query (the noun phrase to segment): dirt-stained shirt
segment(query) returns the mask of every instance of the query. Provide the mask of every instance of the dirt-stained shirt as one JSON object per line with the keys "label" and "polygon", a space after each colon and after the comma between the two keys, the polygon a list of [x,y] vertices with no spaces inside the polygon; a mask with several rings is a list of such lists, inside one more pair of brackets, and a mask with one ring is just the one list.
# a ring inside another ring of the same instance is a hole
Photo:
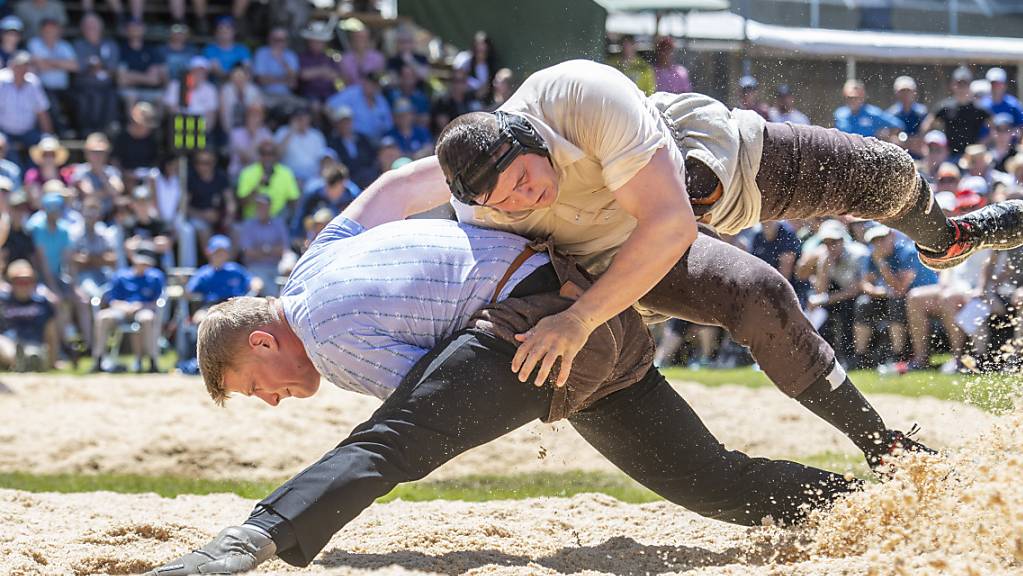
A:
{"label": "dirt-stained shirt", "polygon": [[[571,60],[532,74],[499,110],[526,117],[546,142],[558,177],[558,197],[551,207],[534,211],[508,212],[451,201],[460,221],[510,231],[532,238],[552,238],[558,250],[574,257],[591,272],[602,273],[636,226],[636,219],[620,206],[614,194],[638,173],[661,147],[668,147],[671,161],[681,175],[686,154],[698,149],[696,155],[713,169],[726,188],[724,201],[741,192],[742,185],[753,182],[761,148],[752,147],[756,162],[741,162],[740,145],[744,140],[732,111],[713,99],[697,94],[678,95],[659,93],[647,98],[626,76],[612,67],[586,60]],[[749,226],[759,218],[759,192],[753,183],[756,199],[755,219],[747,213],[742,223]],[[737,178],[745,165],[754,169],[749,178]],[[676,113],[684,118],[684,123],[672,120]],[[757,121],[762,142],[763,120]],[[690,123],[695,129],[685,130]]]}

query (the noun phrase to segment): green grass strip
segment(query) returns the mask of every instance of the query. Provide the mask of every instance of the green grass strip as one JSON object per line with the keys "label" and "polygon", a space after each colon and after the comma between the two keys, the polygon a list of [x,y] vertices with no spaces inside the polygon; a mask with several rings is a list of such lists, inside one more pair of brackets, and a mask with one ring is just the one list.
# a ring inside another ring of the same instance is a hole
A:
{"label": "green grass strip", "polygon": [[[882,376],[875,371],[866,370],[851,372],[850,379],[865,394],[891,394],[912,397],[930,396],[935,398],[969,403],[987,411],[1001,413],[1012,409],[1014,400],[1021,392],[1020,376],[1011,374],[947,375],[932,371],[912,372],[902,375]],[[661,371],[670,379],[696,383],[710,387],[729,385],[737,385],[755,388],[773,385],[764,373],[751,368],[691,370],[680,368],[668,368]]]}
{"label": "green grass strip", "polygon": [[[480,475],[447,480],[427,481],[400,485],[378,501],[385,502],[400,499],[407,501],[456,500],[470,501],[511,500],[542,497],[569,497],[576,494],[593,492],[606,494],[628,503],[643,503],[660,500],[657,495],[620,472],[600,472],[570,471],[561,473],[534,473],[508,476]],[[43,475],[24,472],[2,472],[0,476],[0,488],[37,492],[71,493],[105,491],[120,493],[155,493],[166,498],[186,494],[199,495],[219,493],[233,493],[248,499],[262,499],[285,481],[247,481],[215,480],[190,477],[130,475],[122,474],[65,474]],[[805,464],[820,467],[841,473],[850,472],[867,479],[870,475],[860,456],[830,453],[823,453],[794,459]]]}

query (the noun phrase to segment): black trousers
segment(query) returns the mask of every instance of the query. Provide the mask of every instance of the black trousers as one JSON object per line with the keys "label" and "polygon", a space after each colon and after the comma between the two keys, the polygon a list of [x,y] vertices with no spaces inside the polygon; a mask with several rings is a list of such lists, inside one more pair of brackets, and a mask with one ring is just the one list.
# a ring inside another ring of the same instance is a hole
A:
{"label": "black trousers", "polygon": [[[398,484],[421,479],[456,455],[497,438],[548,413],[551,390],[520,382],[509,366],[515,350],[511,344],[465,330],[455,334],[424,357],[370,419],[356,428],[339,446],[285,484],[258,505],[249,522],[267,528],[278,545],[278,556],[292,565],[308,565],[337,531]],[[605,398],[569,420],[581,435],[619,468],[666,499],[706,516],[744,525],[757,525],[765,515],[789,522],[801,519],[809,510],[859,486],[835,474],[795,463],[754,458],[724,448],[687,404],[653,368],[640,383]],[[736,414],[736,418],[755,417],[751,414]]]}

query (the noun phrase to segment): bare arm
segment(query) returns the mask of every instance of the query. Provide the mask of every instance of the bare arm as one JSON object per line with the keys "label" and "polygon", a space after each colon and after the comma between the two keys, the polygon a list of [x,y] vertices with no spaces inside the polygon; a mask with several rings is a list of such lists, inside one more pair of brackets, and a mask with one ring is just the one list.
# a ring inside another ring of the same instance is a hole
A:
{"label": "bare arm", "polygon": [[383,174],[352,202],[342,213],[346,217],[357,222],[367,229],[390,222],[404,219],[409,216],[431,209],[443,204],[449,200],[450,194],[444,175],[436,156],[429,156]]}
{"label": "bare arm", "polygon": [[515,337],[522,343],[512,361],[512,369],[519,374],[520,381],[525,381],[539,363],[536,384],[544,383],[558,357],[563,361],[555,384],[562,387],[567,382],[573,360],[594,329],[634,304],[661,280],[680,259],[696,238],[697,232],[695,217],[689,203],[682,174],[671,161],[667,148],[660,148],[642,169],[614,194],[623,208],[637,219],[637,226],[622,246],[605,274],[566,311],[543,319],[531,330]]}

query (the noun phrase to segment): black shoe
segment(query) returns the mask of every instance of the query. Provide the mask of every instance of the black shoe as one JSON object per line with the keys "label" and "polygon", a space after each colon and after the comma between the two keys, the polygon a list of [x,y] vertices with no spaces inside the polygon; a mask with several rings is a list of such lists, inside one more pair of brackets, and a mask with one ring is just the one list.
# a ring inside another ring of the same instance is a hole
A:
{"label": "black shoe", "polygon": [[910,438],[919,432],[919,426],[915,424],[906,434],[896,430],[887,430],[884,436],[876,444],[876,448],[865,454],[870,467],[881,479],[888,479],[893,473],[891,457],[907,452],[930,454],[935,455],[939,453]]}
{"label": "black shoe", "polygon": [[158,366],[157,360],[154,358],[150,358],[149,362],[149,366],[148,373],[153,374],[157,374],[162,373]]}
{"label": "black shoe", "polygon": [[935,270],[951,268],[963,262],[973,254],[985,249],[1010,250],[1023,246],[1023,200],[1008,200],[1003,202],[992,204],[968,214],[950,219],[955,228],[955,240],[945,251],[937,252],[918,246],[920,260],[926,266]]}

